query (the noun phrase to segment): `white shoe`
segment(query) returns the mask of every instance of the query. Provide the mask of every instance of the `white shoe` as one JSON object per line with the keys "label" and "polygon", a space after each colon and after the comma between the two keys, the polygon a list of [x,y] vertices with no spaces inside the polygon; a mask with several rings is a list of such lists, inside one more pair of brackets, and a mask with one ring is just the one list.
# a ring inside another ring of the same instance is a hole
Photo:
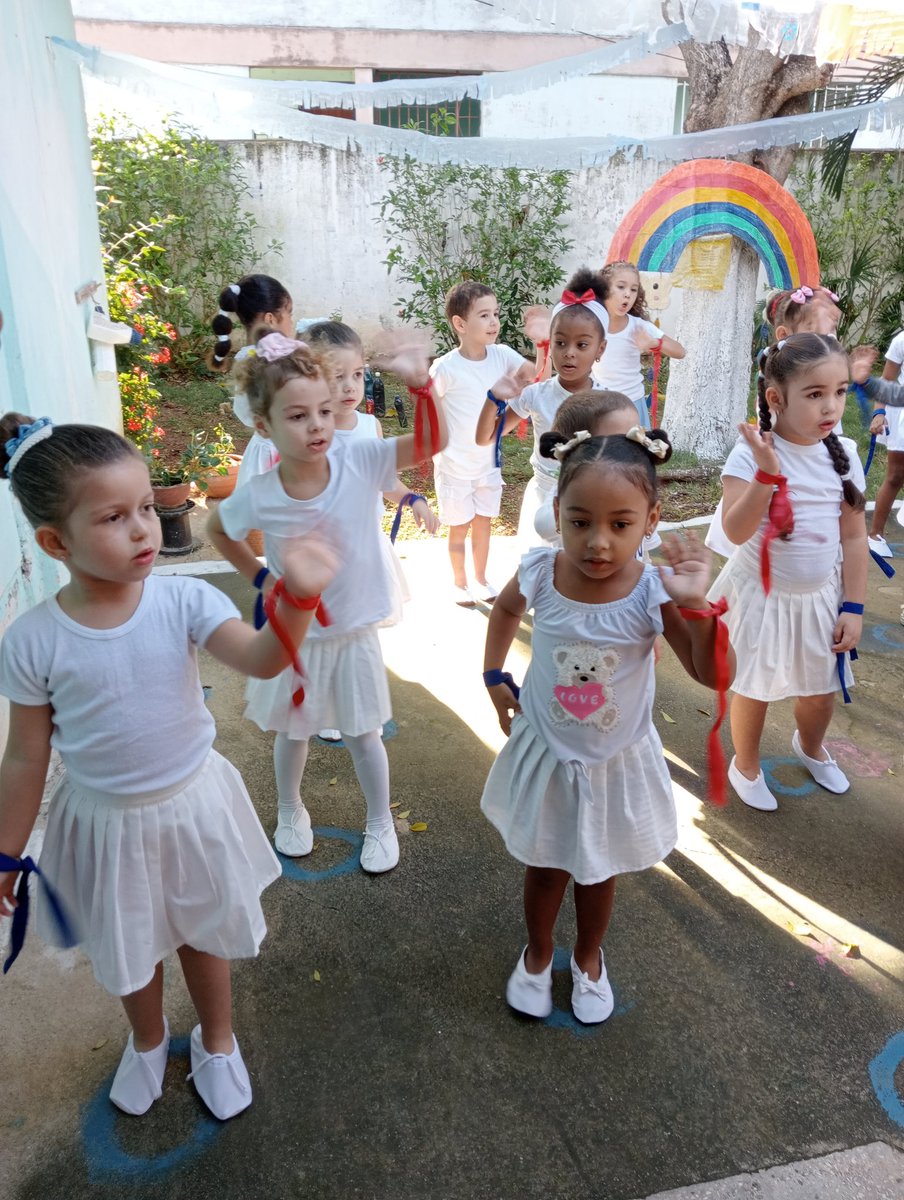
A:
{"label": "white shoe", "polygon": [[474,596],[468,587],[461,587],[455,586],[453,589],[453,597],[456,604],[463,607],[474,607],[476,603]]}
{"label": "white shoe", "polygon": [[765,779],[762,769],[755,780],[750,780],[740,772],[736,765],[736,758],[732,757],[728,772],[729,781],[740,799],[748,806],[761,811],[775,811],[778,807],[778,802],[765,783]]}
{"label": "white shoe", "polygon": [[480,600],[489,604],[496,599],[498,595],[498,589],[489,581],[475,586]]}
{"label": "white shoe", "polygon": [[540,1018],[548,1017],[552,1011],[552,958],[544,971],[538,974],[528,973],[525,965],[526,947],[507,983],[506,990],[506,1000],[510,1007],[525,1015]]}
{"label": "white shoe", "polygon": [[575,1017],[584,1024],[601,1023],[610,1017],[614,1009],[614,996],[607,976],[602,949],[600,949],[600,960],[601,974],[597,981],[590,980],[588,974],[581,971],[572,955],[570,964],[573,982],[572,1001],[572,1009]]}
{"label": "white shoe", "polygon": [[280,814],[274,837],[274,844],[279,852],[289,857],[302,857],[310,854],[313,848],[313,834],[310,815],[303,804],[293,812],[292,819],[286,822]]}
{"label": "white shoe", "polygon": [[318,735],[321,741],[332,743],[336,743],[342,740],[341,730],[328,728],[320,731]]}
{"label": "white shoe", "polygon": [[170,1039],[168,1023],[164,1017],[164,1037],[161,1043],[151,1051],[139,1052],[134,1049],[134,1039],[131,1033],[116,1072],[110,1092],[110,1099],[114,1105],[130,1115],[143,1115],[161,1095]]}
{"label": "white shoe", "polygon": [[393,825],[375,831],[365,830],[360,862],[364,872],[375,874],[390,871],[398,864],[400,856],[398,838]]}
{"label": "white shoe", "polygon": [[191,1060],[192,1069],[187,1078],[193,1081],[199,1095],[212,1114],[221,1120],[228,1120],[249,1106],[252,1101],[252,1090],[249,1076],[242,1058],[237,1041],[233,1036],[234,1050],[229,1054],[210,1054],[203,1045],[201,1026],[193,1028],[190,1040]]}
{"label": "white shoe", "polygon": [[850,787],[850,782],[841,770],[836,762],[822,746],[823,751],[828,757],[824,760],[812,759],[803,752],[800,742],[799,731],[795,729],[792,739],[791,745],[793,753],[803,764],[816,782],[822,787],[835,794],[842,794],[848,791]]}
{"label": "white shoe", "polygon": [[868,535],[868,542],[869,549],[881,557],[889,559],[894,557],[893,553],[886,540],[882,535]]}

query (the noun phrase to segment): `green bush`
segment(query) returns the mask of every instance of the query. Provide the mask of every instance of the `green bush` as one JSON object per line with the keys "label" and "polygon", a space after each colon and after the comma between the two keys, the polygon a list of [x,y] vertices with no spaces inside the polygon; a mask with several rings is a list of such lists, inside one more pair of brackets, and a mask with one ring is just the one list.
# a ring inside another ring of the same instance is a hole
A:
{"label": "green bush", "polygon": [[254,242],[259,223],[243,204],[249,190],[239,165],[226,148],[202,137],[189,127],[171,119],[159,133],[135,127],[125,117],[102,115],[91,134],[96,177],[105,191],[106,208],[101,215],[101,234],[105,245],[113,245],[139,227],[150,232],[159,257],[149,291],[153,308],[163,321],[177,328],[181,335],[173,350],[173,365],[196,368],[211,346],[210,317],[222,287],[255,267],[259,255],[280,250],[279,244],[272,241],[260,252]]}
{"label": "green bush", "polygon": [[809,155],[793,176],[794,192],[812,226],[820,261],[821,283],[838,294],[842,315],[838,336],[849,345],[873,342],[884,348],[901,324],[901,305],[904,300],[904,238],[900,235],[904,220],[904,166],[899,155],[885,154],[879,157],[863,154],[851,158],[847,167],[839,200],[835,200],[820,187],[818,161]]}
{"label": "green bush", "polygon": [[453,284],[465,279],[476,279],[492,287],[499,302],[501,321],[499,341],[525,350],[520,314],[525,306],[546,301],[562,281],[561,259],[573,244],[564,234],[561,219],[569,208],[569,172],[487,168],[421,163],[409,158],[385,157],[380,165],[389,178],[388,190],[378,203],[384,235],[390,247],[385,263],[407,290],[397,302],[402,319],[432,330],[442,350],[458,344],[444,316],[444,295]]}

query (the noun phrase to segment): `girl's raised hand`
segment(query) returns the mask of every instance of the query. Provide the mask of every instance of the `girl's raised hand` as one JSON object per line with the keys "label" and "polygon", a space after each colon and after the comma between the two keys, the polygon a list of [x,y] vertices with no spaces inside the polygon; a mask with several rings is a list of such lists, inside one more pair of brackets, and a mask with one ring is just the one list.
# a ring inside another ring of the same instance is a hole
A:
{"label": "girl's raised hand", "polygon": [[532,305],[523,310],[523,330],[526,337],[535,344],[544,341],[549,341],[551,323],[550,310],[542,305]]}
{"label": "girl's raised hand", "polygon": [[371,360],[378,369],[396,374],[410,388],[422,387],[429,382],[429,369],[433,348],[433,343],[426,331],[415,329],[388,330],[380,337]]}
{"label": "girl's raised hand", "polygon": [[765,473],[775,475],[781,474],[781,466],[774,446],[773,435],[771,431],[762,432],[758,427],[745,422],[738,425],[739,432],[751,450],[756,466]]}
{"label": "girl's raised hand", "polygon": [[497,400],[508,400],[519,396],[529,381],[524,381],[520,378],[521,374],[521,369],[515,372],[508,372],[495,381],[490,390]]}
{"label": "girl's raised hand", "polygon": [[332,546],[321,536],[311,534],[294,538],[284,557],[284,579],[286,588],[291,595],[304,599],[321,595],[333,580],[340,565],[338,556]]}
{"label": "girl's raised hand", "polygon": [[663,537],[662,552],[671,569],[659,568],[663,585],[671,598],[681,607],[707,608],[706,594],[711,580],[711,554],[693,530],[689,530],[680,535],[674,533]]}
{"label": "girl's raised hand", "polygon": [[861,385],[869,378],[873,366],[878,356],[877,348],[868,344],[854,348],[850,355],[850,366],[852,382]]}

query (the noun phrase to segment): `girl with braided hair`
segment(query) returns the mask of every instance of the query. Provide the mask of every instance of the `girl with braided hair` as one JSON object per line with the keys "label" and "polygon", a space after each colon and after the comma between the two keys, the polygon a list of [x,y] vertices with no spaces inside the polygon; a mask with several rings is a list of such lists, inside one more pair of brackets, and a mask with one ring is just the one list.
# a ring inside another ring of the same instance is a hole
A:
{"label": "girl with braided hair", "polygon": [[838,794],[848,791],[849,782],[823,745],[839,683],[844,693],[852,680],[846,656],[860,641],[866,585],[867,551],[863,491],[866,482],[852,442],[832,432],[843,410],[849,382],[849,358],[835,337],[805,332],[776,343],[761,354],[758,382],[759,428],[741,423],[739,441],[729,455],[723,470],[723,530],[736,549],[709,594],[728,597],[728,624],[738,663],[730,716],[735,755],[729,767],[729,780],[744,804],[767,812],[778,807],[760,768],[760,745],[768,704],[794,697],[796,726],[791,750],[821,787]]}

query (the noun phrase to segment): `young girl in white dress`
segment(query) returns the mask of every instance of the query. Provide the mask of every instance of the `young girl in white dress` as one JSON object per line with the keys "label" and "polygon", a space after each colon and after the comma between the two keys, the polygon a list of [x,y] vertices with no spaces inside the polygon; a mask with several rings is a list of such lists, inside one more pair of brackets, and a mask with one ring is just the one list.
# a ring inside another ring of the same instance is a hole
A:
{"label": "young girl in white dress", "polygon": [[745,423],[722,471],[724,533],[736,549],[709,592],[729,599],[728,625],[738,664],[731,710],[731,729],[735,752],[728,778],[744,804],[767,812],[778,807],[760,768],[760,742],[769,703],[795,698],[792,750],[819,785],[836,794],[847,791],[850,783],[823,746],[841,676],[845,690],[852,680],[846,656],[860,642],[868,560],[863,497],[865,482],[854,443],[832,432],[844,408],[849,382],[849,362],[843,347],[831,336],[804,333],[791,336],[764,351],[758,382],[759,429]]}
{"label": "young girl in white dress", "polygon": [[665,335],[648,319],[644,293],[636,266],[631,262],[618,261],[606,265],[600,273],[604,291],[604,302],[609,318],[606,353],[592,371],[597,386],[626,394],[635,403],[641,425],[649,429],[650,421],[645,398],[641,354],[658,348],[662,355],[679,360],[685,356],[685,348],[674,339]]}
{"label": "young girl in white dress", "polygon": [[[379,494],[394,489],[397,472],[419,462],[415,438],[335,440],[335,370],[330,361],[304,344],[273,333],[262,339],[244,365],[244,384],[259,430],[273,441],[280,454],[279,466],[236,490],[211,516],[208,531],[215,546],[251,583],[258,577],[259,563],[244,539],[251,528],[263,529],[268,563],[277,577],[282,573],[285,548],[296,535],[317,530],[334,546],[342,565],[324,596],[326,622],[312,626],[306,647],[304,697],[300,702],[298,674],[291,668],[275,679],[248,688],[246,715],[263,729],[275,731],[274,762],[278,799],[277,849],[291,857],[310,854],[313,844],[312,821],[299,793],[311,736],[324,728],[337,728],[349,750],[368,808],[360,865],[375,874],[394,868],[400,853],[390,810],[389,766],[380,731],[391,715],[388,685],[377,630],[393,610],[393,587],[384,565],[375,508]],[[427,352],[421,345],[398,352],[387,366],[415,387],[427,387]],[[441,405],[437,405],[440,441],[445,441],[446,427]]]}
{"label": "young girl in white dress", "polygon": [[[291,657],[269,628],[257,633],[243,623],[232,601],[205,582],[187,577],[155,577],[150,573],[162,538],[146,464],[133,445],[107,429],[8,415],[0,421],[0,461],[43,551],[66,566],[71,579],[56,595],[15,619],[0,643],[0,692],[10,699],[10,733],[0,772],[0,913],[21,906],[30,860],[21,858],[39,810],[52,746],[66,769],[51,797],[40,865],[104,989],[121,998],[132,1030],[109,1095],[122,1111],[140,1116],[161,1094],[170,1033],[163,1011],[163,960],[176,951],[200,1021],[191,1034],[191,1079],[210,1111],[225,1120],[251,1104],[251,1085],[231,1025],[230,959],[255,956],[266,931],[259,895],[281,873],[237,770],[212,749],[216,726],[204,702],[197,666],[198,646],[245,675],[276,675]],[[286,557],[285,594],[274,600],[285,635],[295,645],[301,642],[319,592],[331,581],[335,566],[325,548],[310,544]],[[38,891],[38,927],[49,942],[62,942],[47,891]]]}
{"label": "young girl in white dress", "polygon": [[[211,357],[211,365],[216,371],[224,368],[231,349],[231,333],[236,317],[244,328],[247,344],[235,355],[235,363],[242,363],[259,337],[271,332],[279,332],[290,338],[294,333],[292,298],[286,288],[275,278],[262,274],[249,274],[223,289],[219,298],[219,310],[211,325],[218,338]],[[232,399],[235,417],[254,432],[243,453],[235,486],[241,486],[250,478],[271,469],[278,460],[278,453],[272,442],[256,431],[254,419],[246,395],[238,390]]]}
{"label": "young girl in white dress", "polygon": [[[484,680],[508,741],[490,771],[481,808],[502,835],[509,853],[526,865],[524,900],[528,942],[507,984],[506,1000],[517,1011],[540,1018],[550,1014],[554,925],[570,878],[574,881],[577,939],[571,961],[574,1015],[586,1024],[604,1021],[614,1005],[601,947],[612,909],[616,875],[650,867],[671,852],[677,840],[676,810],[662,746],[652,723],[655,638],[663,632],[690,676],[712,688],[731,665],[716,656],[717,613],[704,598],[710,578],[709,554],[692,535],[665,548],[672,570],[662,572],[637,560],[638,547],[660,518],[655,465],[671,453],[662,431],[652,438],[636,426],[628,437],[591,438],[585,430],[558,447],[562,465],[555,507],[563,549],[537,548],[523,556],[520,571],[502,590],[491,613],[486,647]],[[519,698],[502,666],[525,612],[533,611],[532,657]]]}
{"label": "young girl in white dress", "polygon": [[541,436],[552,428],[559,406],[572,395],[594,387],[591,371],[605,351],[608,316],[601,301],[602,287],[598,274],[582,267],[569,281],[560,301],[553,308],[549,330],[550,352],[554,373],[550,378],[524,386],[523,381],[513,374],[506,374],[493,384],[478,420],[475,439],[479,445],[500,444],[500,438],[529,417],[533,427],[534,448],[530,461],[534,474],[525,489],[520,510],[518,532],[519,546],[525,549],[537,542],[534,520],[537,512],[546,500],[552,501],[556,487],[556,475],[539,451]]}

